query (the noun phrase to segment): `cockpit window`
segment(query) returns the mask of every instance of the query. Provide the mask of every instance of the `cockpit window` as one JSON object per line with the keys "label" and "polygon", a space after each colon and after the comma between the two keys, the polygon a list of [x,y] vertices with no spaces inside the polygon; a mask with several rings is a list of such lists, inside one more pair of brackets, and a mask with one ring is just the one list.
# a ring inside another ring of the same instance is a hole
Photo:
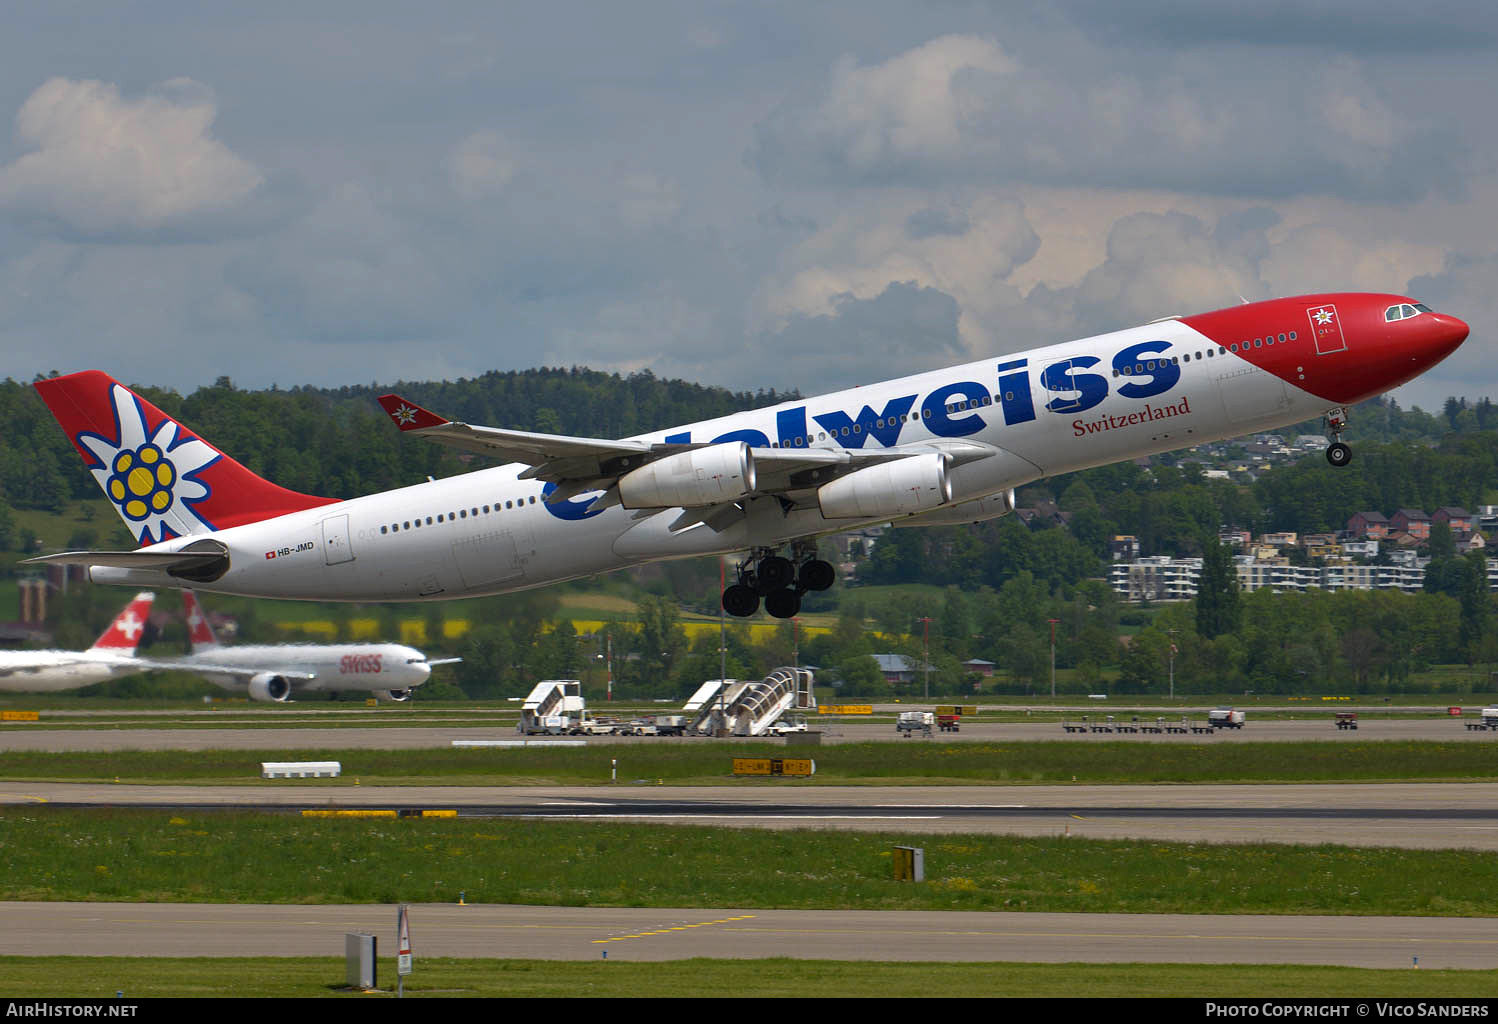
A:
{"label": "cockpit window", "polygon": [[1392,322],[1416,316],[1423,312],[1431,312],[1430,308],[1420,304],[1405,304],[1392,305],[1385,310],[1385,322]]}
{"label": "cockpit window", "polygon": [[1427,305],[1420,303],[1414,303],[1414,308],[1420,312],[1429,313],[1433,311]]}

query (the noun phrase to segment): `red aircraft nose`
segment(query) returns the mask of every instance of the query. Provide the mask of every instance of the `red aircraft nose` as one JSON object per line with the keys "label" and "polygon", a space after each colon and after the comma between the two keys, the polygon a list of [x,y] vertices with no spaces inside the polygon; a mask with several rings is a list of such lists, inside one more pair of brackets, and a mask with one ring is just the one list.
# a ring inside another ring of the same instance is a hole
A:
{"label": "red aircraft nose", "polygon": [[1426,316],[1432,323],[1422,326],[1424,356],[1428,359],[1427,366],[1435,364],[1450,354],[1464,342],[1469,335],[1469,327],[1467,323],[1458,318],[1444,314],[1433,313]]}

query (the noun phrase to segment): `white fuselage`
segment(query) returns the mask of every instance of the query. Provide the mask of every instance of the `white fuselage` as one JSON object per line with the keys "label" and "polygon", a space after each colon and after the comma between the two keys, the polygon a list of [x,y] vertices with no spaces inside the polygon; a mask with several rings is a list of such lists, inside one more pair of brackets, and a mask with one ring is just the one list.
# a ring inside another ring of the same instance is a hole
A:
{"label": "white fuselage", "polygon": [[90,651],[83,652],[39,650],[28,651],[0,652],[0,692],[56,692],[76,689],[115,678],[144,672],[146,668],[128,654]]}
{"label": "white fuselage", "polygon": [[[950,439],[981,442],[1000,452],[951,469],[952,505],[995,494],[1040,478],[1295,423],[1324,413],[1332,404],[1238,358],[1200,358],[1214,343],[1181,321],[1172,320],[641,435],[646,442],[746,441],[753,447],[874,449]],[[737,552],[889,521],[888,515],[862,520],[825,518],[815,502],[789,510],[774,495],[748,499],[745,516],[719,532],[702,523],[672,532],[676,512],[645,515],[619,506],[588,512],[593,492],[548,506],[542,481],[519,479],[526,467],[517,463],[327,505],[211,534],[229,549],[231,568],[212,583],[191,584],[201,591],[315,600],[398,601],[459,598],[520,590],[660,559]],[[183,586],[188,584],[159,572],[94,566],[95,582]],[[201,535],[167,540],[152,550],[174,550],[201,539]],[[1152,362],[1159,355],[1159,369],[1133,374],[1133,366]]]}
{"label": "white fuselage", "polygon": [[245,688],[245,676],[211,672],[210,667],[225,667],[267,675],[294,674],[294,692],[405,690],[418,686],[429,678],[430,670],[425,655],[411,647],[388,643],[353,643],[327,645],[299,644],[210,647],[166,664],[158,661],[157,666],[193,672],[226,690],[241,691]]}

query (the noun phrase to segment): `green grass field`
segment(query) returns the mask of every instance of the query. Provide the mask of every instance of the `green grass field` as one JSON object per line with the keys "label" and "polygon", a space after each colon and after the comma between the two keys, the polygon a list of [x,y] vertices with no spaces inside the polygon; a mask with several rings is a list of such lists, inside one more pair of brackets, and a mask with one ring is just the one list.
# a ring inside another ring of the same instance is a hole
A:
{"label": "green grass field", "polygon": [[894,881],[891,848],[912,843],[911,835],[814,829],[771,831],[714,827],[481,818],[304,818],[298,815],[229,811],[84,810],[38,805],[0,809],[6,871],[0,877],[0,900],[195,902],[302,904],[456,902],[462,892],[471,903],[585,906],[1233,914],[1498,916],[1498,858],[1483,852],[1323,846],[1228,845],[950,834],[915,837],[926,850],[926,883]]}
{"label": "green grass field", "polygon": [[1411,741],[1291,742],[1209,744],[1147,744],[1135,742],[875,742],[792,749],[778,742],[735,743],[728,747],[659,739],[589,747],[374,750],[313,748],[239,751],[6,752],[0,755],[0,778],[13,785],[27,781],[119,781],[125,783],[189,782],[286,788],[298,782],[260,780],[261,761],[332,760],[342,763],[342,777],[319,785],[594,785],[608,783],[616,761],[620,781],[655,780],[668,785],[763,785],[731,776],[733,758],[806,756],[816,760],[816,776],[805,780],[781,779],[775,784],[801,786],[851,785],[1111,784],[1149,783],[1493,781],[1495,766],[1493,747],[1484,743]]}
{"label": "green grass field", "polygon": [[[803,998],[1039,997],[1108,998],[1155,997],[1206,999],[1344,998],[1357,1000],[1434,998],[1490,1000],[1496,984],[1491,971],[1374,970],[1315,966],[854,962],[823,960],[690,960],[659,962],[597,961],[575,962],[481,959],[424,958],[418,955],[404,986],[409,998],[659,998],[679,995],[694,998],[765,996]],[[8,958],[0,978],[0,999],[52,998],[135,999],[187,997],[386,999],[395,996],[394,958],[381,957],[378,990],[365,994],[344,988],[345,963],[339,958]]]}

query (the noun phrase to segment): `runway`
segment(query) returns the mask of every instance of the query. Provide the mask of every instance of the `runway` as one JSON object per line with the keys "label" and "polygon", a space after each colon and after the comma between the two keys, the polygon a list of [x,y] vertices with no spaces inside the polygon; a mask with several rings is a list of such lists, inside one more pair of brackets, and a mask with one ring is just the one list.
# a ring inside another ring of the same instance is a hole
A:
{"label": "runway", "polygon": [[[657,961],[699,957],[736,959],[777,957],[869,961],[1321,964],[1384,969],[1433,969],[1492,969],[1498,961],[1498,921],[1489,919],[1386,917],[1140,915],[885,911],[799,911],[745,908],[598,908],[430,904],[410,908],[410,928],[418,969],[422,956]],[[346,932],[376,934],[382,958],[395,949],[396,908],[389,906],[302,906],[0,902],[0,956],[342,956]]]}
{"label": "runway", "polygon": [[[0,729],[0,751],[239,750],[392,749],[446,748],[455,740],[517,740],[513,728],[457,722],[414,725],[335,725],[327,716],[336,712],[313,712],[292,725],[283,721],[239,722],[229,714],[199,712],[182,715],[183,726],[55,727],[56,719],[45,719],[43,724],[7,723]],[[1337,730],[1329,714],[1325,719],[1253,720],[1246,727],[1201,734],[1143,733],[1067,733],[1058,721],[1041,722],[968,720],[957,733],[936,733],[930,738],[901,739],[891,723],[809,722],[824,746],[866,742],[961,743],[1055,741],[1083,745],[1105,742],[1200,744],[1313,741],[1337,743],[1384,740],[1446,741],[1488,743],[1498,749],[1498,732],[1467,730],[1461,720],[1443,717],[1366,720],[1358,730]],[[720,744],[728,751],[745,743],[784,744],[783,740],[764,738],[657,737],[653,738],[588,737],[586,746],[614,748],[645,744]],[[1141,716],[1140,724],[1153,724],[1158,715]],[[1108,716],[1090,715],[1089,722],[1097,725]],[[1134,715],[1115,715],[1130,726]],[[398,722],[401,711],[391,711],[389,720]],[[1081,715],[1070,720],[1079,725]]]}
{"label": "runway", "polygon": [[329,808],[456,809],[463,816],[528,817],[581,820],[620,820],[727,827],[856,829],[921,835],[968,833],[1204,842],[1281,843],[1498,850],[1498,783],[1412,783],[1400,784],[1053,786],[810,786],[794,783],[712,787],[610,786],[580,787],[393,787],[333,786],[310,779],[228,786],[130,785],[59,783],[0,784],[0,804],[158,808],[165,811],[253,810],[292,811]]}
{"label": "runway", "polygon": [[[951,833],[1146,839],[1205,843],[1266,842],[1498,850],[1498,783],[1264,785],[818,786],[791,781],[721,786],[372,787],[255,779],[236,786],[0,783],[0,805],[134,807],[207,814],[223,808],[291,813],[306,808],[455,809],[460,815],[627,821],[721,827],[859,829],[919,838]],[[664,960],[692,957],[939,961],[1297,963],[1393,968],[1492,968],[1498,963],[1498,919],[981,913],[965,912],[792,911],[757,908],[668,909],[421,905],[411,912],[417,956]],[[342,956],[345,932],[379,934],[383,953],[394,948],[395,910],[385,906],[310,906],[0,903],[0,955],[251,956]],[[351,724],[342,728],[266,726],[251,728],[0,729],[0,749],[293,749],[445,746],[452,738],[511,737],[507,729],[456,725],[369,727]],[[1498,741],[1444,719],[1392,719],[1342,734],[1323,721],[1263,721],[1244,730],[1172,742],[1445,738]],[[1058,723],[991,722],[965,725],[961,740],[1067,739]],[[893,727],[869,723],[837,726],[829,744],[886,738]],[[1070,737],[1080,745],[1110,737],[1085,734]],[[615,742],[681,743],[675,738]]]}

